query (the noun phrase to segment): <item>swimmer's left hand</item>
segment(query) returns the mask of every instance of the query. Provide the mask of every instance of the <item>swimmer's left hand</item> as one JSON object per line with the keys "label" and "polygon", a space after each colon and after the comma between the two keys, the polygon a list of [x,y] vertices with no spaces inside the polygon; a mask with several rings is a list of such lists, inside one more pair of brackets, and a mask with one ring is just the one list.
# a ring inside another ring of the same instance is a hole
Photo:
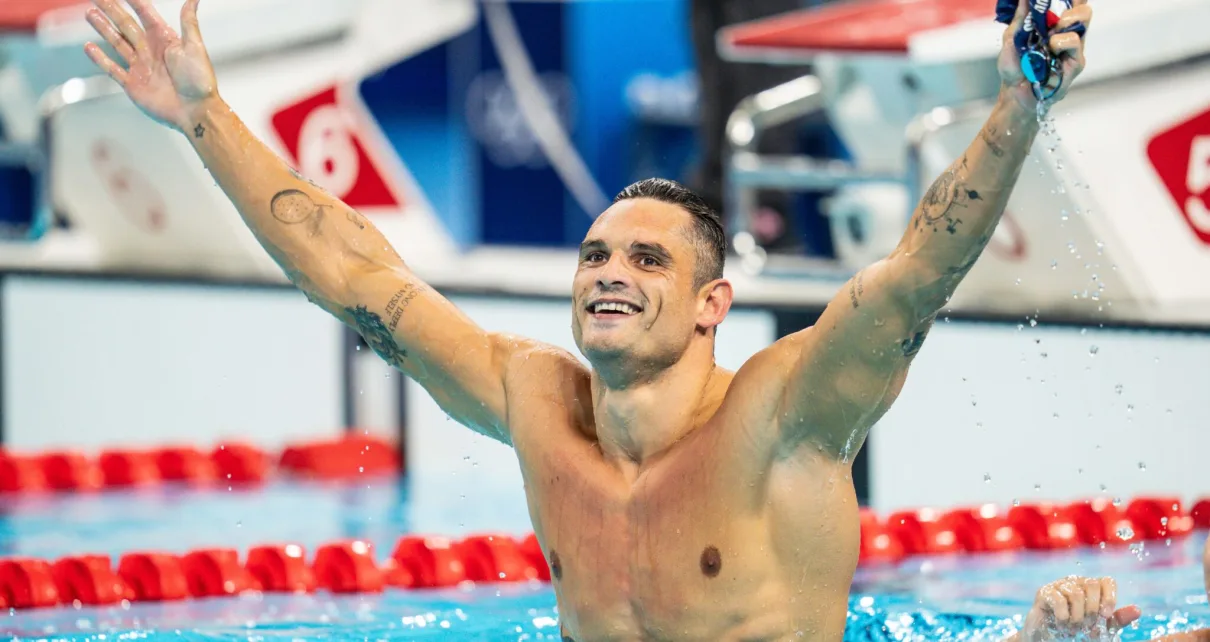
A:
{"label": "swimmer's left hand", "polygon": [[[1051,55],[1057,57],[1060,63],[1061,81],[1057,92],[1047,100],[1048,104],[1061,100],[1070,89],[1075,79],[1085,68],[1084,39],[1075,32],[1057,33],[1077,23],[1083,24],[1087,32],[1092,19],[1092,7],[1088,5],[1088,0],[1073,0],[1072,8],[1062,13],[1059,21],[1052,29],[1048,44]],[[1022,72],[1019,55],[1014,44],[1014,35],[1020,30],[1031,3],[1027,0],[1019,0],[1015,16],[1005,31],[997,65],[1002,84],[1002,92],[1017,100],[1024,107],[1032,112],[1037,102],[1032,87]],[[1059,82],[1059,78],[1053,78],[1048,89],[1053,89]]]}

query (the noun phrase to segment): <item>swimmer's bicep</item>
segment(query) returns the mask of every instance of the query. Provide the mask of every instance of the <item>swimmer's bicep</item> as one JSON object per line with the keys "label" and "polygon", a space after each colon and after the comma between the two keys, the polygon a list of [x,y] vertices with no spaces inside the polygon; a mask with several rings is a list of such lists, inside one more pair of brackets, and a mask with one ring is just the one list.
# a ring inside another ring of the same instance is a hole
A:
{"label": "swimmer's bicep", "polygon": [[355,275],[350,303],[342,311],[347,323],[356,330],[376,354],[424,387],[447,414],[457,421],[491,437],[507,441],[504,419],[507,413],[504,380],[504,366],[511,343],[501,336],[487,332],[438,292],[405,269],[398,268]]}
{"label": "swimmer's bicep", "polygon": [[853,277],[829,304],[813,327],[782,340],[796,352],[778,413],[781,439],[796,444],[811,440],[839,458],[853,453],[853,449],[860,446],[868,430],[888,408],[903,385],[908,366],[923,342],[929,323],[917,320],[919,312],[911,291],[917,276],[890,260],[875,263]]}

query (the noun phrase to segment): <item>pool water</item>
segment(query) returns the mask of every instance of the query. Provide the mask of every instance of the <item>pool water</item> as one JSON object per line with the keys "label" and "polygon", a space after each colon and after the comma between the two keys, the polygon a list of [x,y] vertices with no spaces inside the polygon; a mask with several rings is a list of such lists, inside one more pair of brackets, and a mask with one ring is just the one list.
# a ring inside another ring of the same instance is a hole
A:
{"label": "pool water", "polygon": [[[144,491],[0,499],[0,555],[27,555],[52,559],[69,554],[99,552],[114,555],[137,550],[185,551],[210,545],[245,549],[267,542],[297,542],[312,550],[330,540],[354,537],[375,542],[377,556],[384,560],[402,532],[466,535],[469,530],[458,515],[473,515],[472,522],[498,524],[498,531],[520,536],[530,529],[517,510],[500,511],[500,504],[446,487],[458,497],[443,503],[409,501],[414,489],[398,479],[371,479],[352,484],[281,482],[254,489],[206,489],[162,488]],[[1151,542],[1126,548],[1086,549],[1057,553],[1027,553],[917,558],[892,566],[862,567],[854,581],[845,640],[997,640],[1014,631],[1039,586],[1069,574],[1110,575],[1119,580],[1119,602],[1139,604],[1144,618],[1122,633],[1124,641],[1210,626],[1210,610],[1202,584],[1201,551],[1206,532],[1170,542]],[[0,614],[0,633],[16,639],[95,640],[418,640],[559,640],[558,615],[550,586],[536,583],[418,591],[389,590],[377,595],[262,595],[78,609],[67,607]]]}

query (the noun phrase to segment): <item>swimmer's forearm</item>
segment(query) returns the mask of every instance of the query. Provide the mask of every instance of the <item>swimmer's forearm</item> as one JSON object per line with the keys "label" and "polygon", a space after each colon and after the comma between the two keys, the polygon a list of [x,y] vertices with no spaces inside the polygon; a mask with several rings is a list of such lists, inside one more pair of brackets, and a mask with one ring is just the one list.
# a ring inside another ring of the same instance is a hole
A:
{"label": "swimmer's forearm", "polygon": [[253,135],[232,110],[219,98],[195,111],[193,125],[184,131],[210,173],[232,202],[260,243],[282,268],[293,283],[324,308],[339,314],[349,303],[350,273],[371,266],[403,266],[402,260],[390,248],[386,240],[364,217],[297,174],[267,146]]}
{"label": "swimmer's forearm", "polygon": [[1035,114],[1027,110],[1011,97],[1002,96],[976,138],[962,155],[932,185],[919,203],[896,253],[920,262],[930,276],[925,283],[926,297],[938,310],[973,265],[987,244],[1004,211],[1039,128]]}

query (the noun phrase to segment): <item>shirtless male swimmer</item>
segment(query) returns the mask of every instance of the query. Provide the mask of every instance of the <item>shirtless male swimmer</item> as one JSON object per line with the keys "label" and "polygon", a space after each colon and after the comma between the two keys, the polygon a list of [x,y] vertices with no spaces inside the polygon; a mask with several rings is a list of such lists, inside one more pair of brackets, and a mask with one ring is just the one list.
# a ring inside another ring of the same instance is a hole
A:
{"label": "shirtless male swimmer", "polygon": [[[984,128],[963,155],[929,188],[894,253],[855,275],[812,327],[781,339],[732,373],[714,365],[714,331],[728,313],[733,293],[722,272],[726,242],[719,220],[696,196],[670,181],[650,180],[631,185],[597,218],[582,245],[572,287],[572,326],[576,343],[591,368],[564,351],[523,338],[487,333],[415,276],[366,218],[298,175],[251,134],[220,96],[198,25],[196,0],[188,0],[181,13],[181,37],[154,11],[151,0],[127,0],[138,21],[116,0],[95,0],[87,19],[118,56],[112,59],[94,42],[85,51],[147,115],[184,134],[261,243],[308,299],[357,330],[381,357],[419,383],[457,421],[513,447],[521,465],[533,527],[550,564],[564,635],[575,640],[841,640],[845,627],[848,590],[858,561],[860,521],[849,468],[870,427],[891,406],[937,314],[984,249],[1004,209],[1037,131],[1035,100],[1007,35],[999,58],[1000,96]],[[1071,32],[1053,36],[1048,45],[1062,57],[1062,96],[1084,66],[1082,40]],[[1077,0],[1057,28],[1092,19],[1086,0]],[[1024,1],[1007,34],[1024,20]]]}

